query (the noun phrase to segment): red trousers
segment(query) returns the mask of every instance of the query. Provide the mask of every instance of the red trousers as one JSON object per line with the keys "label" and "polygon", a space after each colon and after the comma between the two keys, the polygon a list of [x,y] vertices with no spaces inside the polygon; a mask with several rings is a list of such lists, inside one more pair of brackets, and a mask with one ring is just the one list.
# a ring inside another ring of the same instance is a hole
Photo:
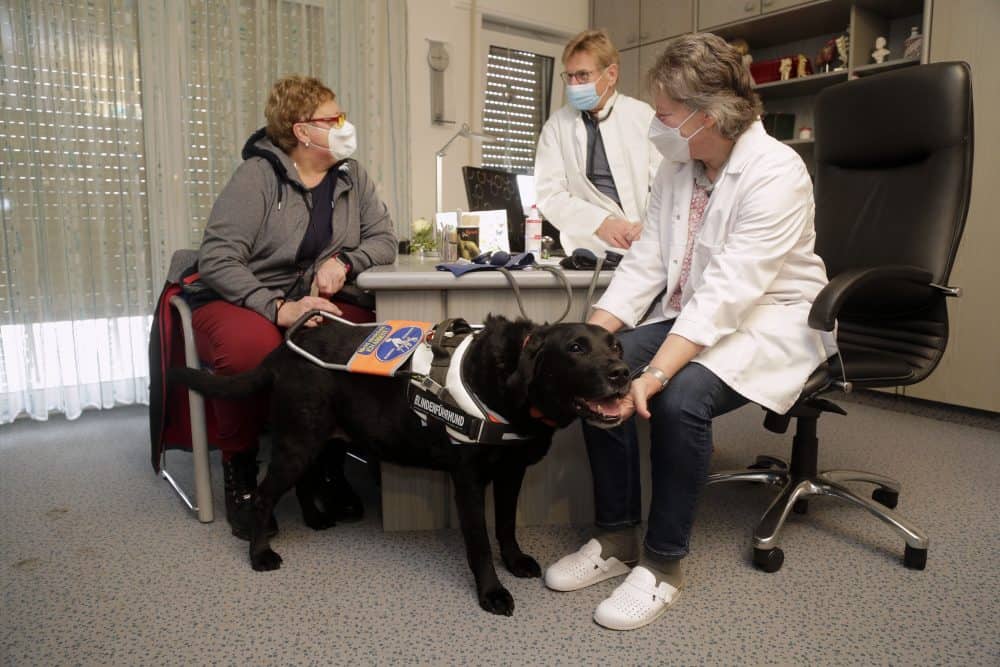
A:
{"label": "red trousers", "polygon": [[[222,375],[232,375],[255,369],[271,351],[283,342],[283,330],[253,310],[234,305],[223,300],[217,300],[198,307],[193,313],[192,322],[199,359],[216,373]],[[268,395],[264,393],[250,398],[229,400],[217,399],[206,402],[206,409],[213,410],[218,430],[217,441],[212,443],[222,451],[224,459],[228,460],[232,454],[257,447],[258,439],[268,416]],[[333,301],[343,312],[343,318],[359,323],[375,321],[372,311]]]}

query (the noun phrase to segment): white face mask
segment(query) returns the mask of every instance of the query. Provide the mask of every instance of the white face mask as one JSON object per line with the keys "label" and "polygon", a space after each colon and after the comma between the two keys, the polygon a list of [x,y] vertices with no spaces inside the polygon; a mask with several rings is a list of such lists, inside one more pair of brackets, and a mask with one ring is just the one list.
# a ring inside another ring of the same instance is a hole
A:
{"label": "white face mask", "polygon": [[680,128],[697,113],[697,109],[681,122],[677,129],[667,126],[654,116],[651,122],[649,132],[649,139],[665,159],[680,162],[688,162],[692,159],[689,141],[703,129],[704,125],[700,127],[688,137],[683,137],[680,133]]}
{"label": "white face mask", "polygon": [[316,144],[309,144],[309,146],[314,146],[322,150],[328,150],[337,161],[351,157],[354,153],[357,147],[356,127],[350,122],[346,120],[341,128],[331,128],[327,129],[312,125],[309,126],[322,131],[327,131],[327,148]]}

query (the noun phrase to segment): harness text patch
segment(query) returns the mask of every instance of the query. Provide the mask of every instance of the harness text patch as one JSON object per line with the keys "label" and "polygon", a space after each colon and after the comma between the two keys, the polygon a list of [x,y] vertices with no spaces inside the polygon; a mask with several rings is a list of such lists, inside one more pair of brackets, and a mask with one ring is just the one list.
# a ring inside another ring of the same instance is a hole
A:
{"label": "harness text patch", "polygon": [[375,327],[358,347],[347,364],[347,368],[351,372],[388,376],[394,375],[397,369],[411,356],[433,325],[426,322],[391,320]]}

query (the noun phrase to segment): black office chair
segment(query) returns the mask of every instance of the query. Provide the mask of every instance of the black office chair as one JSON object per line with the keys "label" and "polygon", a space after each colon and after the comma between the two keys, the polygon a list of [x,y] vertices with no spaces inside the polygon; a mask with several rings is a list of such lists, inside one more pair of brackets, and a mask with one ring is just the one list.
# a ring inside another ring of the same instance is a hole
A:
{"label": "black office chair", "polygon": [[[973,112],[970,68],[963,62],[918,66],[835,85],[823,91],[816,100],[815,181],[817,252],[824,259],[831,280],[815,300],[808,321],[813,329],[836,332],[840,354],[813,372],[794,407],[783,416],[768,411],[764,424],[771,431],[784,434],[792,417],[797,420],[790,465],[774,457],[762,456],[747,470],[710,475],[709,483],[743,480],[782,486],[754,532],[754,565],[770,573],[781,568],[784,556],[778,545],[778,534],[791,511],[806,514],[809,495],[833,496],[860,506],[891,526],[906,541],[904,564],[913,569],[925,568],[929,538],[894,512],[900,489],[899,483],[881,475],[850,470],[817,472],[817,421],[823,412],[847,413],[822,395],[833,390],[850,391],[852,387],[892,387],[918,383],[932,372],[944,353],[948,337],[946,297],[960,295],[960,289],[947,286],[969,207],[973,159]],[[871,500],[850,491],[842,482],[867,482],[876,485]]]}

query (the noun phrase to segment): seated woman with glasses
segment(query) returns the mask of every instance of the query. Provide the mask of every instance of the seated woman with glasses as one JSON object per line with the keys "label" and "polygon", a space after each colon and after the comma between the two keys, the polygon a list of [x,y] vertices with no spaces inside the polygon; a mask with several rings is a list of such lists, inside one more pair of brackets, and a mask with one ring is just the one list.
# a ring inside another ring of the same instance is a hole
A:
{"label": "seated woman with glasses", "polygon": [[574,37],[564,49],[562,61],[565,70],[561,75],[566,87],[567,104],[552,115],[543,127],[536,150],[535,181],[539,210],[559,230],[561,244],[568,256],[577,248],[589,249],[601,257],[611,248],[623,253],[640,235],[649,197],[649,188],[661,157],[648,141],[647,133],[654,112],[648,104],[618,92],[619,54],[604,30],[588,30]]}
{"label": "seated woman with glasses", "polygon": [[[282,331],[311,309],[318,309],[356,321],[371,321],[371,312],[337,299],[347,282],[370,266],[393,263],[398,245],[387,208],[377,195],[375,184],[358,162],[351,158],[356,146],[355,129],[337,103],[335,93],[315,78],[293,75],[278,80],[273,86],[265,107],[266,126],[250,136],[242,151],[243,161],[216,200],[207,223],[197,262],[198,279],[185,287],[185,295],[193,311],[193,325],[199,358],[220,374],[231,375],[255,368],[282,340]],[[256,486],[258,438],[267,412],[266,396],[244,400],[214,402],[223,455],[227,519],[235,536],[249,540],[252,492]],[[341,476],[342,451],[333,453],[323,477],[340,518],[358,518],[362,510],[360,501]]]}

